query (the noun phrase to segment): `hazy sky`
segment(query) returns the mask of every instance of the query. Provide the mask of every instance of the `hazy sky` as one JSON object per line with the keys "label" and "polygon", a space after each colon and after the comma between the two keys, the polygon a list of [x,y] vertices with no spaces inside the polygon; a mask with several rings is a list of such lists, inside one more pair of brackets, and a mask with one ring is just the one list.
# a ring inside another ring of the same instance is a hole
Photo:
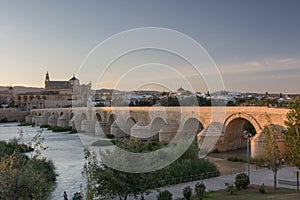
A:
{"label": "hazy sky", "polygon": [[[54,0],[45,1],[35,0],[19,1],[9,0],[0,2],[0,85],[15,85],[38,86],[43,87],[45,74],[49,70],[51,80],[63,80],[71,78],[76,73],[84,84],[91,80],[95,88],[97,81],[92,71],[77,73],[80,65],[92,49],[110,36],[129,29],[145,27],[161,27],[175,30],[183,33],[194,39],[205,48],[220,70],[226,90],[266,92],[300,93],[300,1],[284,0],[280,1],[270,0],[251,0],[246,1],[238,0],[234,1],[230,0],[218,1],[209,0],[205,1],[145,0],[96,1]],[[169,80],[168,86],[172,89],[177,88],[181,85],[189,87],[176,78],[176,74],[186,71],[185,63],[162,53],[157,61],[168,58],[173,61],[167,64],[178,66],[173,74],[169,73],[158,66],[154,66],[152,72],[149,72],[149,80],[140,77],[136,72],[121,81],[122,87],[126,89],[128,80],[128,88],[138,87],[142,84],[141,80],[145,80],[145,84],[160,82],[159,80]],[[146,56],[144,61],[151,62],[148,57],[157,53],[145,51],[143,55],[136,54],[130,57],[131,61],[117,65],[107,78],[106,82],[98,84],[102,87],[113,87],[112,83],[114,75],[125,69],[121,67],[133,63],[131,59],[139,59]],[[194,84],[195,89],[202,91],[206,89],[202,83]],[[141,79],[138,86],[130,86],[135,80]],[[144,70],[153,68],[149,65],[145,65]],[[97,61],[91,63],[99,68]]]}

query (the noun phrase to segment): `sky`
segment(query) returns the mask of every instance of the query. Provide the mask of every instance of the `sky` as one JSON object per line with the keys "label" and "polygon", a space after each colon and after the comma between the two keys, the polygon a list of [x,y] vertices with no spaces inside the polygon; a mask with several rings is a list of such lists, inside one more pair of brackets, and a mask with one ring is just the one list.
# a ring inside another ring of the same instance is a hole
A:
{"label": "sky", "polygon": [[[184,59],[190,55],[204,57],[197,64],[214,68],[210,73],[219,72],[225,90],[247,92],[265,92],[300,93],[300,13],[300,1],[294,0],[253,0],[249,1],[237,0],[178,1],[174,0],[135,0],[106,1],[98,0],[53,0],[49,1],[31,0],[24,1],[6,0],[0,0],[0,85],[4,86],[11,85],[15,86],[19,85],[39,87],[44,87],[45,72],[49,72],[51,80],[69,80],[74,73],[82,83],[92,82],[93,88],[112,88],[129,90],[133,89],[154,88],[163,88],[173,90],[181,86],[188,89],[192,88],[198,91],[206,91],[214,78],[206,75],[207,71],[202,72],[203,68],[196,72],[193,65]],[[109,42],[120,34],[132,29],[140,29],[144,27],[159,27],[181,33],[201,45],[205,51],[197,52],[177,40],[168,40],[173,37],[160,38],[161,43],[178,48],[185,56],[173,54],[171,52],[154,49],[143,49],[119,55],[115,54],[121,49],[129,48],[132,44],[145,42],[139,39],[143,37],[160,46],[151,32],[141,37],[138,33],[133,37],[124,35],[122,42],[115,43],[112,47]],[[106,61],[107,57],[111,59],[111,64],[107,69]],[[208,63],[209,57],[213,62]],[[120,55],[120,59],[115,58]]]}

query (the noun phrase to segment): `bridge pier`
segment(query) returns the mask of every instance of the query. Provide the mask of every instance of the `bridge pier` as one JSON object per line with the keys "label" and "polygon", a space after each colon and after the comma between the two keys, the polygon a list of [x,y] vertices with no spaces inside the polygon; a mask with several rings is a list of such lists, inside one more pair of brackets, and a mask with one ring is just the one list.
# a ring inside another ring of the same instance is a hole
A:
{"label": "bridge pier", "polygon": [[176,135],[179,128],[179,126],[176,120],[172,120],[172,121],[169,122],[171,123],[167,123],[165,127],[162,128],[159,132],[159,141],[161,142],[168,143],[172,141],[172,140]]}
{"label": "bridge pier", "polygon": [[50,116],[49,113],[46,112],[42,114],[39,119],[39,124],[37,125],[41,126],[48,125],[48,120]]}
{"label": "bridge pier", "polygon": [[107,134],[108,130],[108,123],[106,122],[96,122],[95,125],[95,135],[101,136],[105,136]]}
{"label": "bridge pier", "polygon": [[80,131],[82,131],[88,133],[93,133],[94,131],[94,125],[92,120],[82,120],[81,122],[81,126]]}
{"label": "bridge pier", "polygon": [[27,115],[25,118],[25,122],[28,123],[32,123],[32,115]]}
{"label": "bridge pier", "polygon": [[123,128],[120,128],[117,122],[117,120],[115,120],[112,124],[110,128],[111,133],[110,134],[114,135],[116,138],[129,137],[129,135],[125,133],[122,129]]}
{"label": "bridge pier", "polygon": [[64,113],[58,118],[57,122],[57,126],[60,127],[65,127],[69,126],[69,117],[68,113]]}
{"label": "bridge pier", "polygon": [[52,127],[56,127],[57,125],[58,118],[57,114],[52,114],[48,119],[48,125]]}
{"label": "bridge pier", "polygon": [[33,119],[33,123],[38,126],[39,124],[39,117],[41,116],[34,116]]}

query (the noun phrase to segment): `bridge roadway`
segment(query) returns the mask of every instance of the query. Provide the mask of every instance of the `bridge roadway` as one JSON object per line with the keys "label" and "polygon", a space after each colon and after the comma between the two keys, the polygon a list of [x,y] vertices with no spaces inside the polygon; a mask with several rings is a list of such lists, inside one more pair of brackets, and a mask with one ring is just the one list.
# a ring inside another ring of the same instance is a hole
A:
{"label": "bridge roadway", "polygon": [[241,148],[245,148],[247,143],[243,133],[245,123],[248,122],[252,124],[256,132],[255,136],[251,140],[251,157],[258,157],[262,154],[264,138],[263,129],[267,123],[266,113],[270,114],[272,122],[276,126],[277,141],[281,150],[284,151],[284,141],[280,133],[285,127],[284,122],[288,109],[280,108],[256,107],[91,107],[82,107],[80,108],[64,108],[42,109],[33,109],[30,114],[26,118],[26,122],[33,123],[37,125],[46,125],[63,127],[70,126],[82,132],[94,133],[98,135],[112,134],[116,137],[135,137],[141,139],[147,139],[158,140],[162,142],[169,142],[183,136],[192,135],[197,138],[199,148],[205,151],[217,150],[221,152]]}

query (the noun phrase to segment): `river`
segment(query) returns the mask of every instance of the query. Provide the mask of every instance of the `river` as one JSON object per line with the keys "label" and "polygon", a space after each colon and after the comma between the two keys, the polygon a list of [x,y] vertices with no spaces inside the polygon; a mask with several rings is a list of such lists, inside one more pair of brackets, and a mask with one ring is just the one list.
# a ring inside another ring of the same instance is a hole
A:
{"label": "river", "polygon": [[84,179],[81,173],[84,163],[84,145],[87,141],[89,144],[96,139],[91,136],[80,134],[52,133],[54,132],[36,127],[25,126],[21,127],[17,126],[17,123],[7,123],[5,124],[0,124],[0,140],[8,141],[9,140],[19,136],[20,129],[24,134],[25,141],[28,141],[40,131],[42,131],[42,137],[45,138],[43,145],[49,146],[46,150],[42,152],[42,156],[44,156],[48,159],[52,160],[56,168],[56,173],[58,174],[57,181],[57,185],[50,198],[51,200],[55,200],[62,199],[63,192],[67,191],[70,200],[74,192],[79,192],[81,184],[84,188]]}

